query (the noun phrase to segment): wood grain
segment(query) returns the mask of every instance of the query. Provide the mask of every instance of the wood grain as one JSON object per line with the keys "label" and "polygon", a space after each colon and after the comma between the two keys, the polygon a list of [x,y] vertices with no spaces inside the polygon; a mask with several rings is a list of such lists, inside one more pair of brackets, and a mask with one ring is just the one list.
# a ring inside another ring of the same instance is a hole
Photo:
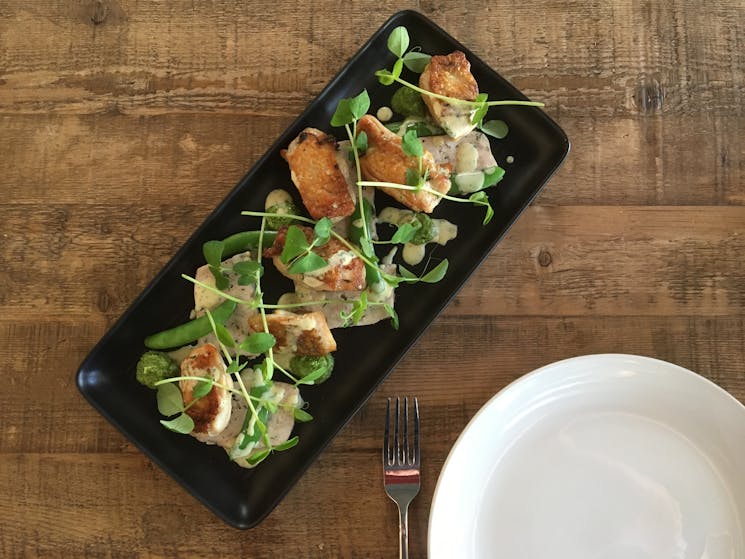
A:
{"label": "wood grain", "polygon": [[[0,557],[370,557],[396,556],[396,511],[381,489],[379,457],[386,396],[414,392],[420,397],[423,420],[424,487],[412,506],[412,557],[426,557],[428,513],[436,480],[448,451],[466,423],[492,394],[534,368],[574,355],[609,352],[641,354],[668,360],[699,372],[745,402],[745,145],[741,138],[745,125],[745,7],[738,1],[643,0],[502,2],[425,0],[346,3],[343,9],[330,0],[234,2],[218,0],[139,1],[135,0],[0,0],[0,334],[5,388],[0,397]],[[541,99],[572,140],[572,151],[564,166],[427,333],[265,522],[246,534],[227,527],[194,500],[83,401],[73,379],[83,357],[183,242],[379,25],[399,9],[418,9],[450,32],[532,98]]]}

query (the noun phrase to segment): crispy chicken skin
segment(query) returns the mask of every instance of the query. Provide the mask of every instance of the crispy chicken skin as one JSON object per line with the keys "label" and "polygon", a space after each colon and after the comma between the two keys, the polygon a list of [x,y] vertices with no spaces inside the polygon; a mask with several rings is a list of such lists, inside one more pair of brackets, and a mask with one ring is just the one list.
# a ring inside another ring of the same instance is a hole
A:
{"label": "crispy chicken skin", "polygon": [[[202,442],[214,443],[217,436],[225,429],[229,422],[231,413],[231,394],[224,388],[213,386],[210,392],[190,406],[186,412],[192,419],[195,425],[192,434]],[[193,349],[181,364],[181,376],[212,378],[217,383],[232,388],[233,382],[226,369],[218,349],[213,344],[206,344]],[[179,384],[185,405],[189,406],[194,399],[193,392],[198,382],[194,380],[181,380]]]}
{"label": "crispy chicken skin", "polygon": [[[442,55],[432,56],[431,61],[420,76],[419,83],[420,87],[431,92],[449,97],[471,101],[475,100],[479,92],[477,83],[470,71],[470,64],[466,58],[465,54],[460,51],[455,51],[448,55]],[[452,137],[457,139],[471,131],[476,126],[470,123],[471,109],[454,105],[428,95],[421,95],[433,118]]]}
{"label": "crispy chicken skin", "polygon": [[[328,262],[328,266],[320,270],[305,274],[290,274],[287,266],[281,260],[280,256],[284,246],[287,232],[287,226],[278,230],[273,246],[264,251],[264,256],[273,258],[274,265],[285,276],[310,288],[325,291],[336,291],[363,290],[366,284],[364,263],[361,259],[349,251],[345,245],[333,237],[323,246],[314,248],[314,252]],[[309,243],[312,241],[314,233],[311,227],[298,226],[304,233]]]}
{"label": "crispy chicken skin", "polygon": [[[268,330],[276,339],[274,350],[278,353],[290,353],[294,355],[311,356],[323,356],[336,350],[337,346],[332,334],[327,324],[325,316],[320,312],[314,312],[299,314],[283,311],[278,311],[266,315]],[[249,328],[258,332],[264,331],[262,317],[256,314],[249,321]]]}
{"label": "crispy chicken skin", "polygon": [[337,143],[333,136],[328,135],[315,128],[305,128],[281,154],[289,164],[292,180],[298,190],[305,206],[314,219],[325,217],[336,219],[351,215],[355,207],[355,201],[350,186],[341,171],[337,162]]}
{"label": "crispy chicken skin", "polygon": [[[406,171],[410,168],[418,169],[419,165],[417,158],[404,154],[401,137],[387,129],[378,119],[370,115],[365,115],[358,122],[358,130],[367,133],[368,147],[365,153],[360,159],[362,172],[366,180],[406,184]],[[429,192],[380,187],[380,189],[412,210],[431,213],[442,198]],[[431,154],[425,150],[422,160],[422,168],[427,170],[428,176],[427,184],[431,189],[444,194],[450,189],[449,170],[436,164]]]}

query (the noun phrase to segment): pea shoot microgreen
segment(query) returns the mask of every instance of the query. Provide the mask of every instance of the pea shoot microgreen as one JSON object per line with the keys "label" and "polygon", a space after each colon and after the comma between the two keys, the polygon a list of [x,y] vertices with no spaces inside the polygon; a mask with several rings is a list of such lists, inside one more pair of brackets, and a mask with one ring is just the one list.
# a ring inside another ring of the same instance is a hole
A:
{"label": "pea shoot microgreen", "polygon": [[[423,95],[439,99],[453,105],[458,105],[473,111],[471,118],[471,123],[480,127],[484,126],[483,120],[489,108],[493,106],[510,105],[516,105],[542,107],[544,103],[518,100],[499,100],[489,101],[487,93],[481,93],[473,100],[460,99],[438,94],[424,89],[405,80],[400,77],[404,66],[416,73],[422,73],[430,61],[431,57],[415,49],[405,52],[410,42],[408,32],[405,27],[399,26],[392,31],[388,38],[387,47],[397,58],[391,70],[383,69],[376,71],[375,75],[381,84],[387,86],[398,83]],[[487,126],[488,130],[492,126]]]}
{"label": "pea shoot microgreen", "polygon": [[494,214],[493,209],[486,194],[481,191],[471,194],[468,198],[464,198],[453,196],[439,192],[427,186],[426,184],[420,187],[379,181],[361,181],[362,186],[376,186],[397,189],[419,191],[424,191],[436,196],[450,201],[462,203],[471,203],[485,207],[486,213],[483,221],[483,225],[487,225],[491,220]]}
{"label": "pea shoot microgreen", "polygon": [[327,218],[323,218],[315,224],[313,238],[310,244],[302,229],[295,225],[290,226],[287,231],[285,242],[280,258],[282,262],[288,266],[288,272],[292,274],[303,274],[319,270],[327,266],[328,262],[313,251],[314,247],[324,246],[330,238],[332,222]]}
{"label": "pea shoot microgreen", "polygon": [[436,266],[421,276],[418,276],[412,272],[400,265],[398,267],[400,273],[404,281],[411,281],[427,283],[437,283],[443,279],[446,274],[449,265],[448,260],[443,260]]}

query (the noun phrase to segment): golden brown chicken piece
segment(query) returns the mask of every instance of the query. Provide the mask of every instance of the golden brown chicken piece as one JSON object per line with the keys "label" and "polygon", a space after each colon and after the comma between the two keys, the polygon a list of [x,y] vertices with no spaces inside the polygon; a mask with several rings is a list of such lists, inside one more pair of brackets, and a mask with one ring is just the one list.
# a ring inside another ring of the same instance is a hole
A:
{"label": "golden brown chicken piece", "polygon": [[[402,146],[402,138],[389,130],[377,119],[370,115],[365,115],[358,122],[358,131],[363,131],[367,134],[368,146],[366,152],[360,159],[362,173],[367,180],[395,183],[405,185],[407,168],[419,170],[418,158],[404,154]],[[440,201],[441,197],[423,190],[418,191],[384,187],[379,188],[412,210],[431,213]],[[422,159],[422,171],[426,170],[428,178],[426,186],[439,193],[446,194],[450,188],[449,170],[436,164],[431,154],[425,150]]]}
{"label": "golden brown chicken piece", "polygon": [[[430,62],[420,76],[419,86],[427,91],[453,98],[471,101],[475,100],[479,92],[477,83],[470,71],[470,64],[462,51],[455,51],[445,56],[432,56]],[[440,99],[424,94],[422,97],[433,118],[445,131],[452,138],[457,139],[472,131],[475,127],[471,120],[474,111],[472,107],[449,103]]]}
{"label": "golden brown chicken piece", "polygon": [[[210,392],[191,405],[186,412],[194,422],[194,428],[191,434],[201,441],[214,444],[216,439],[229,423],[231,412],[231,394],[223,387],[213,386]],[[201,377],[210,378],[224,387],[232,388],[233,384],[232,378],[226,371],[225,365],[217,348],[211,344],[205,344],[192,350],[186,358],[181,362],[181,375],[187,377]],[[189,406],[194,399],[193,392],[199,381],[191,380],[181,380],[179,384],[185,405]]]}
{"label": "golden brown chicken piece", "polygon": [[283,150],[282,155],[289,164],[292,181],[296,186],[309,213],[315,219],[327,217],[333,220],[351,215],[355,207],[354,192],[341,171],[337,159],[339,153],[335,138],[315,128],[306,128],[292,141],[287,150]]}
{"label": "golden brown chicken piece", "polygon": [[[278,271],[292,280],[309,288],[324,291],[347,291],[351,290],[360,291],[366,287],[364,262],[355,253],[351,251],[340,241],[333,237],[324,245],[313,249],[315,253],[322,257],[329,264],[321,269],[303,274],[290,274],[287,265],[283,263],[280,257],[285,243],[287,232],[287,226],[278,230],[273,246],[264,251],[264,257],[271,257]],[[311,227],[297,226],[305,234],[308,244],[312,242],[314,231]]]}
{"label": "golden brown chicken piece", "polygon": [[[266,315],[268,330],[276,338],[276,343],[273,349],[278,362],[282,361],[281,356],[287,357],[287,362],[292,355],[315,356],[323,356],[336,350],[336,343],[328,326],[324,315],[320,312],[313,312],[302,314],[298,314],[285,311],[278,311]],[[249,329],[258,332],[264,331],[263,322],[261,315],[255,315],[249,319]]]}

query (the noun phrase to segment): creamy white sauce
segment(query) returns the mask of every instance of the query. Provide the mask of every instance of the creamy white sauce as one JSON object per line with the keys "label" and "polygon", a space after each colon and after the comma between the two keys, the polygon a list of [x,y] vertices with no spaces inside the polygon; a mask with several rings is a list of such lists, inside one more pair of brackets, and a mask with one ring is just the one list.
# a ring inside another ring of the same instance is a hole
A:
{"label": "creamy white sauce", "polygon": [[432,221],[436,222],[437,230],[437,235],[433,241],[443,246],[448,242],[455,239],[458,233],[458,226],[444,219],[437,219]]}
{"label": "creamy white sauce", "polygon": [[381,106],[376,113],[377,119],[382,122],[386,122],[390,121],[393,115],[393,111],[388,106]]}
{"label": "creamy white sauce", "polygon": [[473,144],[466,142],[460,142],[456,149],[456,158],[455,171],[458,173],[467,173],[476,171],[479,160],[479,153],[477,148]]}
{"label": "creamy white sauce", "polygon": [[[457,237],[458,229],[456,225],[444,219],[437,219],[433,218],[432,221],[435,227],[435,237],[429,242],[433,242],[443,245]],[[414,212],[407,210],[391,207],[386,207],[379,214],[377,220],[381,222],[387,223],[399,226],[407,220]],[[412,266],[420,263],[424,259],[426,245],[416,245],[412,243],[405,243],[402,252],[402,257],[405,262]],[[387,257],[391,262],[395,252],[391,251]]]}
{"label": "creamy white sauce", "polygon": [[403,261],[412,266],[419,264],[424,258],[426,250],[426,245],[417,245],[410,243],[404,243],[402,254]]}

